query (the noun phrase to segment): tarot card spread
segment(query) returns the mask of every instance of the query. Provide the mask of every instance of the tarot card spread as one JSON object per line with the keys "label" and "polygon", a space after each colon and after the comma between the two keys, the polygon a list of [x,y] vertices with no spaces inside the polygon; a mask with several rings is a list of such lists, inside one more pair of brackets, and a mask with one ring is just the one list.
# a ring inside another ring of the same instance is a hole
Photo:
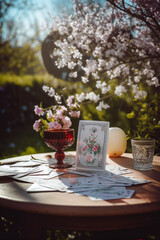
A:
{"label": "tarot card spread", "polygon": [[[106,165],[106,169],[103,171],[91,172],[87,172],[77,171],[73,164],[73,168],[67,169],[64,171],[58,172],[54,170],[49,167],[49,163],[44,158],[42,162],[40,158],[37,162],[31,157],[27,159],[17,159],[19,160],[11,163],[5,162],[0,165],[0,177],[9,176],[16,180],[27,182],[32,184],[27,190],[27,192],[46,192],[53,191],[66,192],[70,194],[74,193],[82,196],[88,196],[92,201],[107,200],[125,198],[131,198],[135,190],[126,189],[127,186],[132,186],[132,185],[148,183],[150,181],[139,179],[137,179],[132,176],[128,176],[128,173],[131,173],[131,170],[118,166]],[[74,174],[73,177],[67,177],[67,174]],[[60,176],[66,174],[64,178]],[[73,163],[73,158],[71,160]],[[68,159],[69,162],[69,156]]]}

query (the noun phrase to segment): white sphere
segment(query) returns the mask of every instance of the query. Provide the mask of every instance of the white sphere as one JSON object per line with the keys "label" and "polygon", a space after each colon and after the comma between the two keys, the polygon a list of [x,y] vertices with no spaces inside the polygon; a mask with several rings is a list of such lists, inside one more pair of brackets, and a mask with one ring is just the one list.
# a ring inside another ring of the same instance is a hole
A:
{"label": "white sphere", "polygon": [[111,157],[117,157],[122,155],[126,150],[127,145],[127,141],[125,133],[121,128],[116,127],[113,127],[109,128],[109,136],[108,143],[107,154]]}

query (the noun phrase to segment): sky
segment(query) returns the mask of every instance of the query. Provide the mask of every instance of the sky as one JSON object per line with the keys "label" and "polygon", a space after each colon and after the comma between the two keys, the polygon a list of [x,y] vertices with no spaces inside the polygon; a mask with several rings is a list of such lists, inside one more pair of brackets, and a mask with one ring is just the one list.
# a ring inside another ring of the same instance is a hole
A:
{"label": "sky", "polygon": [[[25,40],[27,36],[31,37],[35,35],[35,27],[39,28],[40,32],[38,37],[43,40],[47,34],[47,30],[45,31],[40,27],[44,26],[46,22],[48,24],[46,25],[51,25],[53,20],[53,17],[58,16],[65,10],[71,13],[73,10],[73,1],[71,0],[26,0],[27,6],[33,5],[31,6],[33,7],[24,7],[20,10],[19,8],[20,4],[24,1],[25,3],[25,0],[10,0],[11,2],[13,1],[17,4],[15,8],[10,8],[10,9],[8,13],[8,18],[15,23],[17,28],[16,31],[18,38],[18,44],[21,45]],[[4,23],[4,28],[3,35],[6,40],[10,37],[12,32],[12,27],[8,32],[7,28]],[[102,3],[102,4],[107,1],[105,0],[94,0],[95,2],[97,1]],[[129,2],[129,0],[124,1]]]}
{"label": "sky", "polygon": [[[31,1],[37,5],[37,11],[35,13],[40,22],[44,23],[43,22],[47,16],[50,16],[51,19],[54,16],[60,15],[64,9],[71,9],[73,4],[72,5],[72,0],[33,0]],[[38,9],[39,7],[39,11]]]}
{"label": "sky", "polygon": [[[41,30],[38,37],[41,39],[44,39],[46,34],[47,34],[47,29],[46,31],[42,30],[43,26],[47,23],[47,25],[51,25],[53,20],[53,17],[58,16],[64,11],[66,10],[71,12],[73,8],[73,4],[72,0],[27,0],[28,5],[32,5],[34,7],[26,8],[20,10],[17,8],[10,8],[9,12],[8,13],[8,19],[14,19],[12,20],[16,23],[17,29],[17,30],[19,45],[21,45],[26,36],[30,37],[35,35],[35,29],[36,25]],[[4,31],[5,37],[6,38],[10,37],[9,36],[10,32],[8,32],[6,27],[6,31]]]}
{"label": "sky", "polygon": [[[52,25],[53,17],[61,15],[64,11],[71,13],[73,12],[73,1],[71,0],[26,0],[27,4],[27,6],[33,6],[31,7],[22,7],[22,9],[19,9],[19,3],[24,2],[21,0],[16,0],[15,3],[18,3],[17,4],[15,8],[10,8],[9,12],[8,13],[8,18],[10,18],[15,24],[16,22],[16,32],[18,41],[18,45],[24,45],[22,44],[26,41],[27,37],[28,39],[35,36],[35,33],[36,27],[40,30],[38,34],[37,39],[35,37],[35,44],[40,40],[42,41],[48,34],[48,30],[43,28],[47,23],[48,26]],[[7,27],[4,26],[4,32],[3,30],[4,37],[6,40],[10,37],[12,36],[12,27],[8,32]],[[102,3],[107,2],[104,0],[96,0],[101,2]]]}

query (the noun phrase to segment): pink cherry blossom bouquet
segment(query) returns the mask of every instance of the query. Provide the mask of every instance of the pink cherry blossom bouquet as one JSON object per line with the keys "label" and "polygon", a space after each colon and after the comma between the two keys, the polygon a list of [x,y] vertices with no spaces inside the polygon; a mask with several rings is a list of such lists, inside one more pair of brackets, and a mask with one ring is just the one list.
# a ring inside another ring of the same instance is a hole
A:
{"label": "pink cherry blossom bouquet", "polygon": [[49,87],[44,85],[42,89],[45,92],[51,97],[53,97],[56,104],[53,104],[55,105],[44,108],[42,106],[42,102],[39,107],[37,104],[34,109],[35,114],[39,116],[41,118],[37,119],[33,125],[33,129],[38,132],[40,132],[40,135],[43,137],[44,130],[51,129],[66,129],[70,128],[72,124],[71,119],[72,118],[79,118],[80,114],[80,107],[77,101],[73,95],[69,96],[64,104],[62,103],[63,102],[63,97],[56,93],[53,87]]}

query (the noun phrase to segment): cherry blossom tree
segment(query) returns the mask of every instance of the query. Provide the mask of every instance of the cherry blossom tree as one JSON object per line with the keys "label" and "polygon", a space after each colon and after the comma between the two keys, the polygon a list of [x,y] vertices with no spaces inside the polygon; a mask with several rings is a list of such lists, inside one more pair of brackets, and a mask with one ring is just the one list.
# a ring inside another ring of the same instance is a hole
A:
{"label": "cherry blossom tree", "polygon": [[157,37],[160,41],[160,0],[153,0],[155,1],[149,0],[132,0],[128,1],[122,0],[106,0],[114,7],[115,7],[119,10],[124,12],[129,15],[141,21],[140,22],[140,23],[145,25],[148,29],[149,28],[154,35],[156,40]]}
{"label": "cherry blossom tree", "polygon": [[[148,14],[154,13],[150,18],[144,16],[142,20],[141,14],[142,8],[139,9],[137,3],[142,3],[142,1],[134,0],[132,7],[137,9],[137,18],[131,18],[136,16],[129,7],[131,5],[125,5],[124,1],[116,0],[111,4],[106,3],[106,7],[95,3],[89,4],[75,0],[74,14],[68,17],[54,19],[52,26],[49,29],[51,35],[59,35],[58,39],[52,39],[54,46],[53,50],[50,55],[54,60],[55,66],[59,69],[67,68],[69,71],[69,77],[73,80],[78,78],[80,73],[81,80],[83,84],[83,88],[76,96],[78,103],[92,101],[96,103],[96,108],[100,111],[109,107],[107,100],[113,94],[120,96],[130,93],[135,99],[141,99],[146,97],[147,93],[146,89],[153,86],[158,88],[159,84],[160,47],[158,27],[158,20],[159,12],[155,13],[154,8],[148,10]],[[144,21],[146,25],[142,24]]]}

